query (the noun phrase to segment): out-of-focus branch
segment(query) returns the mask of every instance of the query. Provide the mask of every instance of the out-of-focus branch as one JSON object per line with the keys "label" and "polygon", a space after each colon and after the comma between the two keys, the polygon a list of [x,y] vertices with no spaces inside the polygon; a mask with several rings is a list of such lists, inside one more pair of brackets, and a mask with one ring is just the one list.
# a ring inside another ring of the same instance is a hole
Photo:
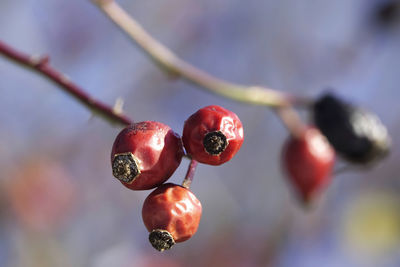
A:
{"label": "out-of-focus branch", "polygon": [[105,119],[112,124],[123,126],[131,124],[132,122],[129,118],[120,112],[120,110],[114,109],[107,105],[93,98],[89,95],[81,88],[75,84],[63,74],[57,71],[57,70],[50,66],[48,56],[39,57],[33,56],[20,52],[0,41],[0,55],[2,55],[8,59],[28,69],[36,72],[57,85],[64,91],[88,108],[92,113]]}
{"label": "out-of-focus branch", "polygon": [[307,105],[310,101],[305,98],[296,97],[270,88],[258,86],[250,86],[231,83],[213,76],[208,73],[203,71],[184,61],[171,51],[156,40],[142,28],[140,24],[113,0],[92,0],[113,22],[137,44],[160,66],[169,73],[182,78],[208,91],[230,99],[250,104],[267,106],[277,108],[292,105]]}

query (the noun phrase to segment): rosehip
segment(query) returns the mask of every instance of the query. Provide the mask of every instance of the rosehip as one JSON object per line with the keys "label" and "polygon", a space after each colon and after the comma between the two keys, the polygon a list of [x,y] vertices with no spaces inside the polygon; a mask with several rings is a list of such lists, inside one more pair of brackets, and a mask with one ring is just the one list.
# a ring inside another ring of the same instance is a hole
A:
{"label": "rosehip", "polygon": [[243,126],[236,114],[219,106],[208,106],[199,110],[188,118],[185,122],[182,138],[184,146],[188,154],[192,155],[192,158],[199,162],[212,165],[220,165],[230,160],[239,150],[243,142]]}
{"label": "rosehip", "polygon": [[334,148],[339,153],[347,160],[357,163],[369,163],[382,158],[388,154],[390,145],[390,138],[385,127],[376,115],[348,103],[331,94],[326,94],[317,100],[314,105],[314,120],[316,125],[327,138]]}
{"label": "rosehip", "polygon": [[294,188],[300,196],[304,203],[309,203],[313,198],[329,181],[335,157],[335,153],[324,136],[320,132],[318,129],[312,127],[308,127],[299,138],[294,137],[290,137],[285,144],[283,152],[283,165],[288,175],[289,180],[293,184]]}
{"label": "rosehip", "polygon": [[160,251],[169,249],[177,242],[182,242],[193,236],[197,231],[201,216],[202,211],[202,207],[200,202],[192,192],[188,189],[179,185],[169,183],[162,185],[156,189],[145,199],[142,210],[142,216],[144,224],[150,233],[149,236],[149,240],[153,247]]}
{"label": "rosehip", "polygon": [[179,135],[172,131],[170,127],[159,122],[148,121],[132,124],[121,131],[114,142],[111,155],[113,175],[125,186],[133,190],[142,190],[154,188],[165,182],[174,172],[180,164],[183,154],[183,147]]}

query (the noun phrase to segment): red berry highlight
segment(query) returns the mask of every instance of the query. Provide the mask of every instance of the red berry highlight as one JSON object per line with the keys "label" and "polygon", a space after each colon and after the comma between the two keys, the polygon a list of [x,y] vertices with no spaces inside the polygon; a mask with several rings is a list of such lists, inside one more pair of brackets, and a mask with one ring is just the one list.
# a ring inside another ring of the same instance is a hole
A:
{"label": "red berry highlight", "polygon": [[206,106],[199,110],[188,118],[185,122],[182,138],[187,153],[198,162],[213,165],[220,165],[230,160],[239,150],[243,142],[243,126],[236,114],[219,106]]}
{"label": "red berry highlight", "polygon": [[324,135],[321,134],[319,130],[313,127],[309,127],[304,132],[301,137],[290,137],[284,146],[283,155],[283,166],[287,172],[290,183],[291,183],[303,202],[307,204],[314,199],[315,195],[330,181],[330,177],[333,166],[334,165],[335,153],[333,149],[329,144]]}
{"label": "red berry highlight", "polygon": [[144,224],[150,233],[149,240],[153,247],[160,251],[170,249],[176,243],[185,241],[194,235],[197,231],[201,216],[202,208],[200,201],[196,197],[190,190],[179,185],[168,183],[162,185],[156,189],[145,199],[142,210],[142,216]]}
{"label": "red berry highlight", "polygon": [[113,145],[111,156],[113,175],[125,186],[133,190],[144,190],[154,188],[162,184],[172,175],[179,165],[184,154],[181,140],[178,134],[172,131],[170,127],[159,122],[149,121],[145,121],[130,125],[121,131],[118,135]]}

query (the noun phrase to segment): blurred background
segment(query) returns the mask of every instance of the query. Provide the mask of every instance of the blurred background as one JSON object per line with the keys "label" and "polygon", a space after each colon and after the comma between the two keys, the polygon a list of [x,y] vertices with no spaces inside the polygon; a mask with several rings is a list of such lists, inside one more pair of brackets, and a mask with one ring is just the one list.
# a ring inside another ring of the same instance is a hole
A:
{"label": "blurred background", "polygon": [[[377,113],[386,125],[393,139],[393,149],[390,156],[372,169],[352,171],[335,176],[329,187],[310,210],[304,210],[298,202],[281,169],[280,154],[287,132],[272,112],[265,108],[240,104],[209,94],[185,82],[167,77],[88,0],[55,1],[51,0],[1,0],[0,5],[0,40],[30,54],[50,54],[52,64],[95,97],[111,105],[120,97],[125,101],[124,111],[136,121],[156,120],[169,125],[181,134],[184,120],[199,108],[215,103],[236,112],[244,124],[246,138],[241,150],[233,160],[220,167],[199,166],[191,188],[203,204],[203,215],[197,235],[163,253],[156,252],[147,241],[148,234],[141,219],[141,206],[149,191],[130,191],[112,177],[109,159],[112,143],[119,130],[91,115],[89,111],[46,80],[0,57],[0,266],[119,266],[126,267],[145,266],[280,266],[284,267],[343,266],[400,266],[400,168],[398,163],[400,148],[396,136],[400,134],[399,104],[400,62],[400,1],[370,0],[344,0],[328,1],[306,0],[202,0],[177,0],[117,1],[155,37],[189,62],[217,76],[236,83],[266,85],[300,95],[316,97],[328,88]],[[185,159],[170,181],[180,184],[189,162]]]}

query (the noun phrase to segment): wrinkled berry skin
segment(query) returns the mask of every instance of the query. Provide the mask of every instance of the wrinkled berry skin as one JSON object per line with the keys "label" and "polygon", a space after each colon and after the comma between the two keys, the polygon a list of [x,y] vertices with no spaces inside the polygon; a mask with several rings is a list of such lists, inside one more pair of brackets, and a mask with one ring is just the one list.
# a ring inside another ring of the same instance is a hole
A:
{"label": "wrinkled berry skin", "polygon": [[170,127],[159,122],[149,121],[145,121],[130,125],[121,131],[118,135],[113,145],[111,156],[112,165],[116,155],[129,152],[133,155],[135,162],[140,173],[130,182],[125,182],[119,179],[122,184],[133,190],[144,190],[154,188],[162,184],[172,175],[179,165],[184,154],[181,140],[178,134],[172,131]]}
{"label": "wrinkled berry skin", "polygon": [[290,182],[304,203],[308,203],[313,200],[314,196],[330,181],[331,177],[330,177],[334,163],[335,156],[335,152],[326,139],[320,132],[319,130],[313,127],[308,127],[304,132],[301,137],[297,138],[291,136],[284,145],[283,154],[283,166],[288,176]]}
{"label": "wrinkled berry skin", "polygon": [[[236,114],[219,106],[214,105],[202,108],[192,115],[185,121],[182,138],[184,146],[187,152],[194,159],[201,163],[213,165],[220,165],[230,160],[239,150],[243,142],[243,126]],[[209,145],[213,145],[212,138],[220,138],[221,136],[223,140],[218,146],[214,147],[214,152],[207,151],[208,148],[206,143],[211,140]]]}
{"label": "wrinkled berry skin", "polygon": [[168,231],[173,238],[175,242],[182,242],[188,239],[194,235],[198,228],[202,212],[202,207],[200,202],[190,190],[179,185],[168,183],[162,185],[156,189],[145,199],[142,210],[142,217],[145,225],[149,232],[156,230],[163,230]]}
{"label": "wrinkled berry skin", "polygon": [[314,117],[314,121],[316,125],[327,138],[336,151],[346,159],[352,162],[364,164],[372,162],[383,157],[388,154],[390,145],[390,138],[385,127],[376,115],[348,103],[331,94],[326,94],[316,101],[313,108]]}

